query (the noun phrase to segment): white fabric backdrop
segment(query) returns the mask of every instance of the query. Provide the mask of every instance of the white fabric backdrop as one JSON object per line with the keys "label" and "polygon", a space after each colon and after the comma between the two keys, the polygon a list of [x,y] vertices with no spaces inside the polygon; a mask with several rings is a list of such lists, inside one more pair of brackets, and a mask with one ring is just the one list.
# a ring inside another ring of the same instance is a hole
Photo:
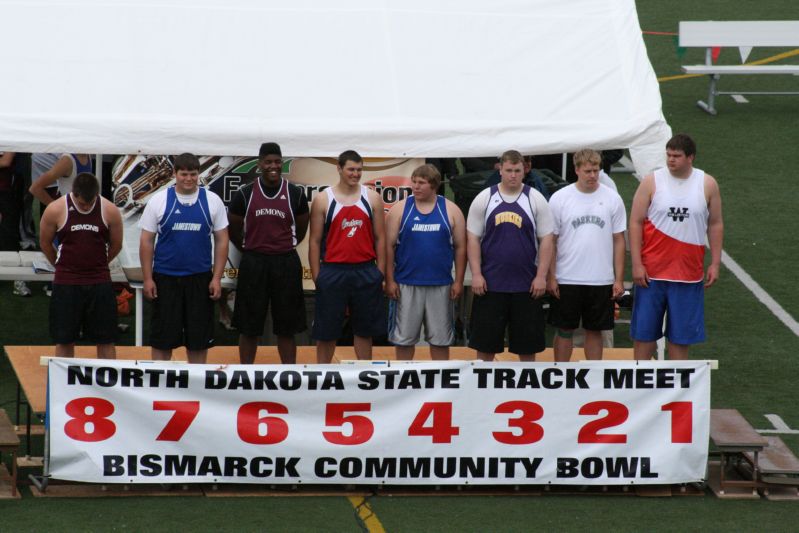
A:
{"label": "white fabric backdrop", "polygon": [[588,146],[600,149],[630,147],[639,174],[661,165],[669,129],[662,114],[658,85],[645,50],[633,0],[501,0],[339,0],[333,4],[319,0],[154,0],[143,3],[120,0],[88,1],[0,0],[3,28],[0,34],[0,59],[5,68],[0,90],[0,150],[44,152],[143,153],[253,154],[262,140],[277,140],[290,156],[333,156],[350,147],[367,156],[484,156],[515,148],[529,154],[562,152]]}

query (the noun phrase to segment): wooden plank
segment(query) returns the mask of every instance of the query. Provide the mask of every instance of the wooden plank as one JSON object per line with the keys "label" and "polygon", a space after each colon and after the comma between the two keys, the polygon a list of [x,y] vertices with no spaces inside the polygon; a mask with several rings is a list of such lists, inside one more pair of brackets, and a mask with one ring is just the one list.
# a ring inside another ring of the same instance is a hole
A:
{"label": "wooden plank", "polygon": [[43,468],[43,457],[25,456],[18,456],[16,459],[18,468]]}
{"label": "wooden plank", "polygon": [[[30,430],[30,436],[41,436],[45,434],[45,426],[36,424],[37,425],[31,425]],[[14,430],[17,435],[21,437],[27,435],[27,430],[26,426],[22,425],[14,426]]]}
{"label": "wooden plank", "polygon": [[799,65],[683,65],[682,71],[689,74],[720,74],[729,75],[733,74],[742,75],[759,75],[763,74],[774,75],[795,75],[799,74]]}
{"label": "wooden plank", "polygon": [[710,430],[711,439],[718,448],[723,451],[759,451],[768,445],[768,441],[756,432],[736,409],[711,409]]}
{"label": "wooden plank", "polygon": [[[799,475],[799,460],[778,436],[767,436],[766,439],[768,444],[758,456],[758,470],[765,475],[773,474],[792,475]],[[751,451],[744,454],[750,462],[754,462],[754,455]],[[799,484],[799,478],[795,478],[793,484]]]}
{"label": "wooden plank", "polygon": [[799,21],[680,21],[679,26],[679,47],[724,47],[753,46],[788,47],[799,46]]}
{"label": "wooden plank", "polygon": [[0,448],[4,451],[16,451],[20,444],[20,441],[10,420],[5,410],[0,408]]}
{"label": "wooden plank", "polygon": [[97,484],[64,484],[50,483],[44,491],[39,490],[35,485],[31,485],[31,492],[34,497],[47,498],[64,498],[87,497],[93,498],[108,497],[177,496],[181,497],[192,496],[204,496],[201,487],[193,485],[175,485],[170,487],[162,485],[118,484],[101,485]]}

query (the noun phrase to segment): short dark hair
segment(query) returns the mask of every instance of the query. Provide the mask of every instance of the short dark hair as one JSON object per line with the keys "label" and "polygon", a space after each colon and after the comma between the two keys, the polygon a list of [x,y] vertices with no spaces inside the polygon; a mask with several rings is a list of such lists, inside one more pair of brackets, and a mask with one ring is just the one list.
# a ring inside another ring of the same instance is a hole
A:
{"label": "short dark hair", "polygon": [[692,156],[696,154],[696,145],[693,139],[688,135],[684,133],[678,133],[669,140],[666,145],[666,149],[673,150],[681,150],[687,156]]}
{"label": "short dark hair", "polygon": [[175,157],[173,162],[173,166],[176,172],[181,170],[186,171],[199,171],[200,165],[199,159],[196,155],[189,153],[184,153]]}
{"label": "short dark hair", "polygon": [[276,155],[282,157],[282,152],[280,147],[277,143],[273,142],[266,142],[261,144],[259,151],[259,160],[269,155]]}
{"label": "short dark hair", "polygon": [[98,180],[94,174],[83,172],[78,175],[75,179],[72,186],[72,193],[86,202],[91,202],[98,196],[100,187]]}
{"label": "short dark hair", "polygon": [[346,165],[347,161],[351,161],[357,163],[363,163],[363,159],[356,151],[352,150],[348,150],[341,153],[338,157],[338,165],[341,169]]}

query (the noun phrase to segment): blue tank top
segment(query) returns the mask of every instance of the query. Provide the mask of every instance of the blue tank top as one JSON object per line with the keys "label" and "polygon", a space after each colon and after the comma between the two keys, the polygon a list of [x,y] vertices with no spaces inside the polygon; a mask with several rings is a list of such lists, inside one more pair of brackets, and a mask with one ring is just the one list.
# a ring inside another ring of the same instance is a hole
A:
{"label": "blue tank top", "polygon": [[536,273],[537,242],[535,220],[529,196],[530,187],[525,185],[517,198],[509,202],[502,197],[498,190],[498,185],[490,187],[490,196],[485,216],[485,229],[481,244],[482,259],[481,266],[482,273],[491,292],[528,292]]}
{"label": "blue tank top", "polygon": [[454,255],[452,233],[448,218],[445,198],[438,195],[434,209],[428,214],[421,214],[416,207],[413,197],[409,197],[405,204],[395,251],[395,281],[407,285],[421,285],[426,286],[447,285],[452,283],[452,270]]}
{"label": "blue tank top", "polygon": [[178,201],[174,185],[167,190],[167,199],[164,214],[158,226],[158,237],[155,248],[154,271],[163,274],[174,276],[182,276],[211,271],[212,255],[211,238],[213,227],[205,189],[200,187],[197,201],[190,206],[182,204]]}
{"label": "blue tank top", "polygon": [[93,169],[91,157],[88,157],[88,163],[86,164],[81,163],[76,154],[70,154],[74,162],[75,168],[75,176],[76,176],[82,173],[92,173]]}

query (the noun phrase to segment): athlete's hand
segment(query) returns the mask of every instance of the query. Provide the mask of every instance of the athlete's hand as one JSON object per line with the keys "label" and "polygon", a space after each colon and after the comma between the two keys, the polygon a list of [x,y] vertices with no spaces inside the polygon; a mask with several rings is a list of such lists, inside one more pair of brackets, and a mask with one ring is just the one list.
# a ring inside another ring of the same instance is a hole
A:
{"label": "athlete's hand", "polygon": [[547,292],[554,297],[558,299],[560,298],[559,288],[559,284],[555,278],[551,278],[547,284]]}
{"label": "athlete's hand", "polygon": [[478,296],[482,296],[486,293],[487,289],[487,284],[485,278],[480,274],[473,274],[472,279],[472,290],[474,294]]}
{"label": "athlete's hand", "polygon": [[648,284],[649,278],[645,268],[641,265],[633,265],[632,270],[633,280],[634,284],[641,287],[648,288]]}
{"label": "athlete's hand", "polygon": [[384,292],[387,297],[391,299],[398,300],[400,293],[398,284],[394,281],[384,281],[385,287]]}
{"label": "athlete's hand", "polygon": [[153,300],[157,298],[157,288],[155,282],[151,279],[149,280],[145,280],[143,284],[143,295],[149,300]]}
{"label": "athlete's hand", "polygon": [[547,284],[546,279],[542,277],[536,276],[531,284],[530,293],[535,300],[545,295],[547,291]]}
{"label": "athlete's hand", "polygon": [[621,297],[624,293],[624,289],[623,282],[619,282],[617,281],[613,283],[612,292],[612,299],[615,300],[621,298]]}
{"label": "athlete's hand", "polygon": [[714,284],[718,280],[719,276],[719,266],[716,264],[712,264],[708,266],[706,277],[706,281],[704,285],[705,288],[708,288]]}
{"label": "athlete's hand", "polygon": [[222,291],[221,286],[221,279],[213,278],[209,284],[209,297],[213,300],[218,300],[221,296]]}
{"label": "athlete's hand", "polygon": [[461,295],[463,291],[463,283],[454,282],[451,286],[450,293],[450,300],[457,300]]}

